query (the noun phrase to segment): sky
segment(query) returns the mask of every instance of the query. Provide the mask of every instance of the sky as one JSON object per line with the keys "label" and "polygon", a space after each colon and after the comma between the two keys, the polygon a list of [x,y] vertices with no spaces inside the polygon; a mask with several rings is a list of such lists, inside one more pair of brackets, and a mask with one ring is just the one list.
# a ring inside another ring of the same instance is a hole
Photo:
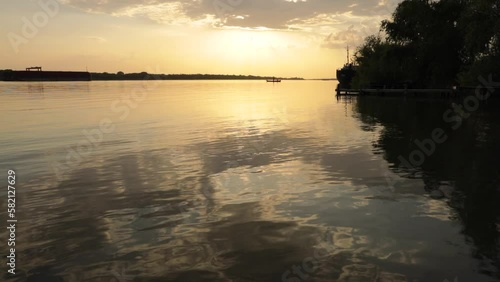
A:
{"label": "sky", "polygon": [[335,70],[346,62],[346,45],[351,47],[351,55],[367,35],[378,34],[381,21],[390,17],[400,0],[162,0],[15,0],[0,3],[0,69],[23,69],[30,66],[42,66],[44,70],[87,70],[93,72],[125,72],[233,74],[314,78],[335,78]]}

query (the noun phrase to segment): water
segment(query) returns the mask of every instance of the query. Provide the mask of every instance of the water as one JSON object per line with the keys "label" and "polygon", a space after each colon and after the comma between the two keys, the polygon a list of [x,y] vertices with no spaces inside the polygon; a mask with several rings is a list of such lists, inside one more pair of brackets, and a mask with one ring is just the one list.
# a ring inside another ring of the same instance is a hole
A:
{"label": "water", "polygon": [[[7,180],[6,169],[14,169],[17,176],[16,277],[2,273],[3,279],[39,281],[451,281],[494,281],[499,277],[499,164],[500,119],[494,101],[486,101],[455,130],[442,118],[452,101],[409,100],[384,98],[334,99],[334,82],[316,81],[285,81],[278,85],[259,81],[187,81],[99,82],[86,83],[0,83],[1,130],[0,145],[0,166]],[[400,166],[400,156],[407,159],[416,149],[415,140],[426,140],[438,126],[448,136],[420,165],[407,168]],[[2,189],[0,220],[5,224],[7,217],[6,191]],[[2,243],[2,258],[7,252],[6,244]],[[1,238],[7,238],[7,232],[2,227]]]}

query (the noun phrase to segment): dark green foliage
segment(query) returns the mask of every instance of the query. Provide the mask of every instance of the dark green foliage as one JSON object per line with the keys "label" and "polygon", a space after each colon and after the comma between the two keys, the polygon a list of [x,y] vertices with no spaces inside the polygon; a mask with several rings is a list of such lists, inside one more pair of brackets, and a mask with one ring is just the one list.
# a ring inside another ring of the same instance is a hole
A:
{"label": "dark green foliage", "polygon": [[356,61],[358,65],[358,73],[353,82],[355,87],[369,87],[374,84],[391,85],[401,83],[413,83],[412,78],[416,75],[412,67],[416,61],[411,55],[411,50],[407,46],[392,44],[387,42],[376,36],[371,36],[366,39],[365,44],[360,47],[356,55]]}
{"label": "dark green foliage", "polygon": [[358,66],[357,87],[372,83],[392,84],[412,81],[412,86],[425,87],[450,87],[458,83],[463,84],[477,83],[479,74],[485,76],[490,74],[494,76],[499,73],[500,37],[500,0],[442,0],[438,1],[420,0],[405,0],[399,4],[394,13],[391,20],[384,20],[381,25],[381,29],[386,35],[385,39],[372,36],[367,38],[364,44],[358,48],[355,59]]}
{"label": "dark green foliage", "polygon": [[0,81],[8,80],[12,77],[12,73],[13,73],[12,69],[7,69],[3,70],[0,70]]}

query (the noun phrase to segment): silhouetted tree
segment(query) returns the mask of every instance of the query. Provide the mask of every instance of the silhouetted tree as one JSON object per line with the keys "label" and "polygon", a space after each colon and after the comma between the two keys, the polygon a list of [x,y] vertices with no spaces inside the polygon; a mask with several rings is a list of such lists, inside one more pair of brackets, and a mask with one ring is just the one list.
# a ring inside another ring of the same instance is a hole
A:
{"label": "silhouetted tree", "polygon": [[500,43],[500,0],[442,0],[438,1],[422,0],[405,0],[398,5],[390,20],[384,20],[381,24],[381,30],[385,32],[387,38],[373,37],[368,37],[358,49],[355,60],[359,67],[359,73],[354,83],[361,84],[370,82],[389,83],[400,82],[411,80],[415,85],[433,87],[449,87],[458,82],[469,84],[477,81],[478,72],[486,75],[493,73],[498,75],[499,71]]}

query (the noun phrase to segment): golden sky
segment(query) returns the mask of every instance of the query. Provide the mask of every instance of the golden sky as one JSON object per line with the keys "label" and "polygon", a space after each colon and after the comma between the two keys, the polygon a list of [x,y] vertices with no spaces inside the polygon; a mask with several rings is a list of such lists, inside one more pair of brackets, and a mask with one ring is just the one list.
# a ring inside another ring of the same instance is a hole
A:
{"label": "golden sky", "polygon": [[294,76],[309,78],[322,78],[335,77],[335,70],[346,62],[345,45],[350,45],[352,50],[365,36],[378,33],[380,20],[390,17],[399,0],[156,0],[17,0],[13,1],[2,1],[0,12],[0,32],[3,36],[0,43],[0,69],[23,69],[29,66],[41,66],[46,70],[88,70],[92,72],[108,72],[193,73]]}

